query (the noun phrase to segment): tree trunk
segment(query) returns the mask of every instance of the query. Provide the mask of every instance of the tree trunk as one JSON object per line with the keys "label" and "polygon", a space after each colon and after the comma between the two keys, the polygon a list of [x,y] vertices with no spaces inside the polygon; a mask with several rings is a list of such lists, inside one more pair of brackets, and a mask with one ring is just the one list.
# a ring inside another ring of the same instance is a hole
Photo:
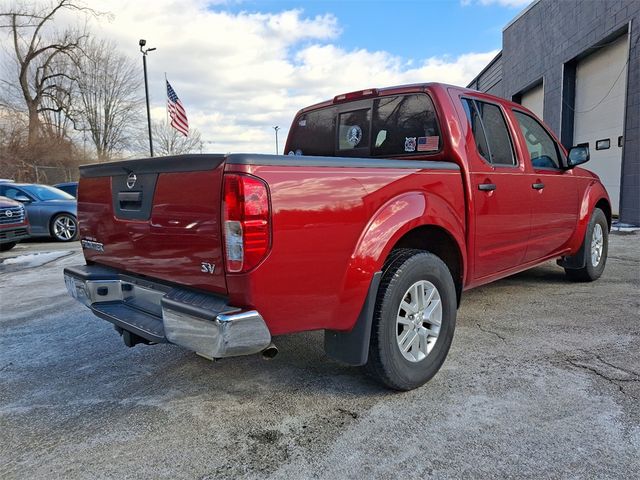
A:
{"label": "tree trunk", "polygon": [[37,144],[40,134],[40,121],[38,113],[38,106],[36,102],[29,102],[27,106],[28,106],[28,147],[33,148]]}

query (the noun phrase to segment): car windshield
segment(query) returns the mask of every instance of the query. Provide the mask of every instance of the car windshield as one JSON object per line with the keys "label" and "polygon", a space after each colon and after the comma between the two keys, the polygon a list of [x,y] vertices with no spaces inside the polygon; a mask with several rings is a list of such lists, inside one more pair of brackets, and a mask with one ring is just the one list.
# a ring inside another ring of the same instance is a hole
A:
{"label": "car windshield", "polygon": [[74,197],[63,191],[59,189],[52,187],[44,185],[31,185],[22,187],[26,191],[33,196],[42,201],[53,200],[74,200]]}

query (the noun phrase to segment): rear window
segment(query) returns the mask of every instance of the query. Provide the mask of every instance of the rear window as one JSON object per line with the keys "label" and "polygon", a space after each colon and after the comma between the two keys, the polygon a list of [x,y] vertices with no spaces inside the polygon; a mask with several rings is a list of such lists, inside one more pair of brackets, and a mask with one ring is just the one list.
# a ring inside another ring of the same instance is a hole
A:
{"label": "rear window", "polygon": [[336,110],[335,106],[323,109],[309,112],[304,114],[297,118],[293,126],[291,149],[288,153],[292,155],[333,156],[335,152]]}
{"label": "rear window", "polygon": [[432,153],[439,150],[440,144],[440,135],[434,108],[430,98],[423,94],[379,98],[374,101],[374,120],[373,124],[375,139],[373,147],[373,156],[387,156],[414,153]]}
{"label": "rear window", "polygon": [[365,154],[368,153],[369,145],[369,133],[371,121],[371,109],[361,109],[353,111],[341,113],[339,117],[338,146],[338,150],[366,149]]}
{"label": "rear window", "polygon": [[315,155],[330,156],[337,155],[384,156],[412,155],[434,153],[440,150],[442,141],[433,103],[427,94],[411,94],[377,98],[368,102],[358,101],[357,105],[343,104],[305,113],[298,117],[293,126],[289,144],[289,155]]}

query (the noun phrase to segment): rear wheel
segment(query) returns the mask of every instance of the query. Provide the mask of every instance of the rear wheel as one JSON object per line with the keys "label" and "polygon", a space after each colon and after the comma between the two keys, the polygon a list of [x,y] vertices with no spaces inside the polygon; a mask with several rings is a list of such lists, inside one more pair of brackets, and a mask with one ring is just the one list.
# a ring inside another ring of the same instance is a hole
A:
{"label": "rear wheel", "polygon": [[6,251],[10,250],[16,246],[17,242],[10,242],[6,243],[0,244],[0,251]]}
{"label": "rear wheel", "polygon": [[583,246],[585,253],[585,266],[578,269],[571,269],[565,268],[566,276],[573,281],[586,282],[594,281],[602,275],[605,267],[608,254],[608,223],[604,212],[597,207],[593,212],[586,231]]}
{"label": "rear wheel", "polygon": [[371,374],[385,385],[395,390],[409,390],[421,386],[435,375],[444,362],[453,339],[456,315],[456,296],[454,283],[449,269],[439,258],[430,253],[418,250],[403,249],[395,252],[385,267],[376,302],[367,367]]}
{"label": "rear wheel", "polygon": [[78,225],[76,217],[70,214],[64,213],[55,216],[51,223],[51,229],[50,227],[51,234],[57,241],[66,242],[77,239],[78,231]]}

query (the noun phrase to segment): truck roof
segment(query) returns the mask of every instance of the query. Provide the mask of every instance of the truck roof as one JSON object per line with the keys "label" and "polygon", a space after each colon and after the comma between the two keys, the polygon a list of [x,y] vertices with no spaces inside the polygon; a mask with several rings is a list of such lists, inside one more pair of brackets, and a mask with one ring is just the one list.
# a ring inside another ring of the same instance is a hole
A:
{"label": "truck roof", "polygon": [[[508,106],[522,106],[503,98],[488,94],[464,87],[438,82],[426,82],[420,83],[408,84],[378,88],[370,88],[344,94],[347,95],[352,93],[363,92],[369,90],[376,90],[378,94],[374,96],[396,94],[400,94],[419,91],[423,91],[427,89],[455,89],[463,93],[467,92],[470,94],[479,95],[485,98],[491,98]],[[333,99],[327,100],[302,108],[296,115],[312,110],[325,107],[332,105],[337,102]]]}

